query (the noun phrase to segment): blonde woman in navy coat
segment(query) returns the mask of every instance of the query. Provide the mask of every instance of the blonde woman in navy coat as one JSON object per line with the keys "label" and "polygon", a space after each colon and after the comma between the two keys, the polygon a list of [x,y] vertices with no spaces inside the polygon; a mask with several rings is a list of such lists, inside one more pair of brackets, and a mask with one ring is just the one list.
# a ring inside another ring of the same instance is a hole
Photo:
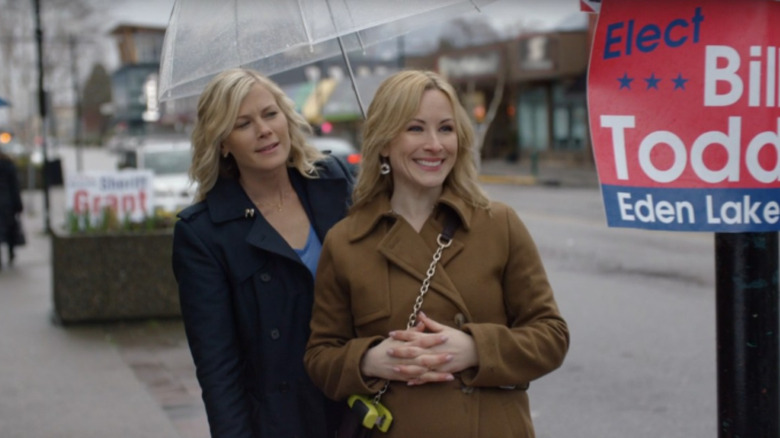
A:
{"label": "blonde woman in navy coat", "polygon": [[314,275],[324,235],[345,213],[353,179],[339,160],[322,155],[304,141],[310,128],[278,86],[260,74],[246,69],[231,69],[215,77],[200,96],[197,122],[192,136],[194,153],[190,176],[198,184],[197,203],[181,212],[174,232],[173,267],[178,282],[183,319],[213,437],[333,437],[331,420],[338,418],[329,410],[342,408],[327,400],[308,378],[302,364],[313,300]]}

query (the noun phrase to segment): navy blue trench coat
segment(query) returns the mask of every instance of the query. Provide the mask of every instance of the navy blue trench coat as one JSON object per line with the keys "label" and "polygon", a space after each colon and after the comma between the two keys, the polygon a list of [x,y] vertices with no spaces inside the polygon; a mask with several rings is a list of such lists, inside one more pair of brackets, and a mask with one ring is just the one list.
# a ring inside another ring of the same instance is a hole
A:
{"label": "navy blue trench coat", "polygon": [[[312,384],[303,367],[303,355],[310,332],[309,326],[313,302],[313,276],[290,246],[260,214],[247,215],[247,209],[256,209],[236,180],[220,179],[204,200],[182,211],[175,227],[173,249],[173,269],[178,282],[183,320],[208,416],[212,437],[237,438],[332,437],[343,404],[330,401]],[[318,237],[323,241],[327,231],[346,214],[353,180],[333,158],[318,164],[320,178],[306,179],[293,169],[289,169],[291,180]]]}
{"label": "navy blue trench coat", "polygon": [[22,212],[23,208],[17,170],[13,161],[4,157],[0,154],[0,243],[8,242],[10,247],[10,242],[18,225],[16,215]]}

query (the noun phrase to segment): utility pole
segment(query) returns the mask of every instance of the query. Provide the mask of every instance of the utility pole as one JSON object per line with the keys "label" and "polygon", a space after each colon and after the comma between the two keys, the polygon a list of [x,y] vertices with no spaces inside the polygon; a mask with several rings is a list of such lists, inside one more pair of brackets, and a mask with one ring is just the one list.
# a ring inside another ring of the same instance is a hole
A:
{"label": "utility pole", "polygon": [[75,112],[74,123],[74,145],[76,149],[77,167],[77,171],[80,172],[83,170],[83,149],[81,139],[81,125],[82,109],[79,84],[76,57],[76,46],[77,42],[75,36],[71,36],[69,39],[69,44],[71,65],[72,87],[73,87]]}
{"label": "utility pole", "polygon": [[715,233],[716,254],[717,364],[718,412],[719,437],[778,437],[780,433],[778,414],[780,407],[778,364],[780,357],[780,345],[778,341],[778,232],[751,232],[747,233]]}
{"label": "utility pole", "polygon": [[40,12],[40,0],[33,0],[34,5],[35,25],[35,34],[37,50],[38,90],[38,98],[39,114],[41,121],[41,130],[43,165],[42,177],[44,201],[44,229],[47,234],[51,234],[50,211],[49,186],[48,167],[49,162],[48,158],[46,125],[47,107],[47,101],[44,86],[43,49],[43,32],[41,27]]}

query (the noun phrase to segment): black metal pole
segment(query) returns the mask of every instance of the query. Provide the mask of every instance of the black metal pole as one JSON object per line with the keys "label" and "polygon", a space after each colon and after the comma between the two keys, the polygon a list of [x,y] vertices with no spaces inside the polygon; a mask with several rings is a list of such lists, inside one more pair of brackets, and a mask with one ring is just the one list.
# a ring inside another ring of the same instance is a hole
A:
{"label": "black metal pole", "polygon": [[50,208],[48,167],[47,132],[46,114],[47,108],[46,95],[44,87],[43,48],[43,32],[41,27],[40,12],[40,0],[33,0],[34,5],[35,25],[35,32],[37,51],[38,89],[38,98],[39,114],[41,121],[41,134],[43,163],[42,176],[42,180],[44,200],[44,226],[46,233],[51,233],[50,218]]}
{"label": "black metal pole", "polygon": [[70,59],[71,65],[72,85],[74,96],[75,115],[74,120],[74,134],[73,139],[76,150],[76,168],[77,172],[83,172],[83,146],[81,140],[81,125],[82,109],[78,73],[76,51],[76,46],[77,42],[75,36],[71,36],[69,40]]}
{"label": "black metal pole", "polygon": [[716,256],[717,372],[719,438],[753,437],[770,438],[780,437],[779,419],[780,409],[778,351],[780,347],[778,333],[778,233],[715,233]]}

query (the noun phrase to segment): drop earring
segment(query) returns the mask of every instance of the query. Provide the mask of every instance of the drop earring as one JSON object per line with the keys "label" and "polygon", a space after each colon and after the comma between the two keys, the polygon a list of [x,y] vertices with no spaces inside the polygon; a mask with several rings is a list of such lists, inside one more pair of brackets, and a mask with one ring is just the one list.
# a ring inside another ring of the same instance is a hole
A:
{"label": "drop earring", "polygon": [[385,175],[386,175],[390,174],[391,170],[391,168],[388,162],[387,163],[387,158],[381,157],[380,160],[381,160],[380,169],[380,174]]}

